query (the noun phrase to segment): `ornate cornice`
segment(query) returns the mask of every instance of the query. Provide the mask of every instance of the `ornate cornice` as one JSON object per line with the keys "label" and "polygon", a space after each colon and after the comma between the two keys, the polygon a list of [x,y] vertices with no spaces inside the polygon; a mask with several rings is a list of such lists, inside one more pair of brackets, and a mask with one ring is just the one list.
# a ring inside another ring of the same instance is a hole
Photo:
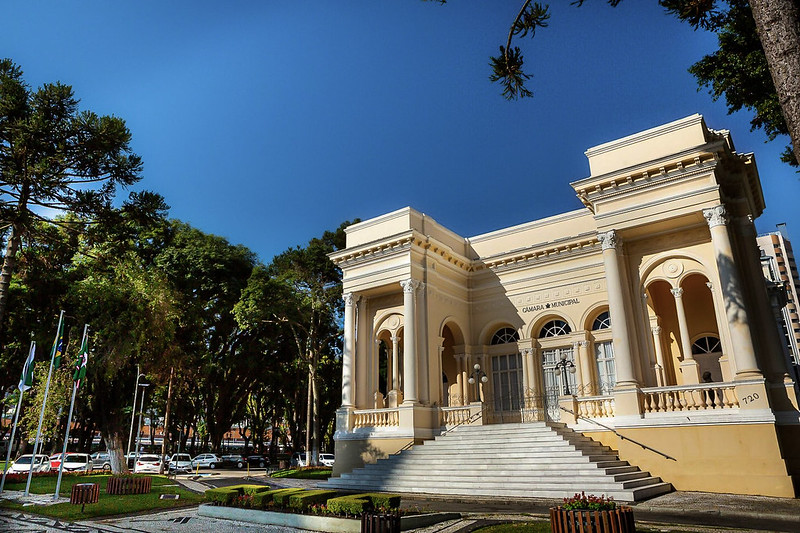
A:
{"label": "ornate cornice", "polygon": [[473,268],[474,271],[489,269],[496,271],[529,266],[533,263],[543,263],[595,252],[598,246],[598,239],[594,236],[586,236],[580,240],[573,240],[561,243],[553,243],[549,246],[540,248],[530,248],[513,251],[482,259],[480,263],[476,261]]}

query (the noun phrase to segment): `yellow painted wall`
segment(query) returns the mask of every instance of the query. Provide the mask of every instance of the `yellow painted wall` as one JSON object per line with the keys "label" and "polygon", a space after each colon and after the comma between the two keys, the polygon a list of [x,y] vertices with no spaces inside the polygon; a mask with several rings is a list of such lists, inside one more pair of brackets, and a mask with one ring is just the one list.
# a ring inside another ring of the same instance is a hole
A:
{"label": "yellow painted wall", "polygon": [[[775,425],[767,424],[728,425],[619,429],[625,440],[610,432],[585,432],[586,435],[618,451],[620,458],[670,483],[677,490],[788,497],[797,497],[792,480],[782,456]],[[674,458],[674,462],[635,444],[627,438],[640,442]]]}

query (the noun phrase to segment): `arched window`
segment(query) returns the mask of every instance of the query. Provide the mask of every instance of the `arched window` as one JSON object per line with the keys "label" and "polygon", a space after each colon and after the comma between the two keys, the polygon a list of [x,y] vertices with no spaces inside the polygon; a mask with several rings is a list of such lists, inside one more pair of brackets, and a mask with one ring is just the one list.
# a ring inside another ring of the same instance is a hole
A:
{"label": "arched window", "polygon": [[569,326],[565,321],[556,319],[546,323],[540,330],[539,338],[543,338],[554,337],[564,335],[571,333],[571,330]]}
{"label": "arched window", "polygon": [[512,328],[505,327],[507,328],[502,328],[495,333],[492,338],[490,344],[493,345],[507,344],[508,343],[517,342],[519,338],[517,331]]}
{"label": "arched window", "polygon": [[597,316],[597,317],[594,321],[592,328],[593,331],[600,330],[609,329],[611,326],[611,321],[610,316],[608,311],[605,311]]}
{"label": "arched window", "polygon": [[692,354],[695,355],[718,353],[722,351],[721,344],[719,338],[712,336],[706,336],[698,339],[692,344]]}

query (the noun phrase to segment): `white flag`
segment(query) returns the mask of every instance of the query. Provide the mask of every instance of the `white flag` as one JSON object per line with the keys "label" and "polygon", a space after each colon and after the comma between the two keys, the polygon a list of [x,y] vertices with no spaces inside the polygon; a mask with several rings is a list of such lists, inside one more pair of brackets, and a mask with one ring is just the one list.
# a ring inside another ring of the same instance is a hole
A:
{"label": "white flag", "polygon": [[35,342],[32,342],[28,358],[26,360],[18,386],[19,390],[23,392],[31,388],[33,384],[33,362],[35,354]]}

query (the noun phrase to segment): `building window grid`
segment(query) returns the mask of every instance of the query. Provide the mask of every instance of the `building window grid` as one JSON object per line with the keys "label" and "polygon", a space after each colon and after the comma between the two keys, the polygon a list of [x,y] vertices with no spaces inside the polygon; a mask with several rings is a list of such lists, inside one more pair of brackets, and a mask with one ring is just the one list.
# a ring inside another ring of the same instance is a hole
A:
{"label": "building window grid", "polygon": [[491,365],[494,395],[494,400],[493,402],[495,411],[510,411],[520,409],[522,392],[523,388],[522,383],[522,359],[519,353],[512,354],[496,355],[491,358]]}

